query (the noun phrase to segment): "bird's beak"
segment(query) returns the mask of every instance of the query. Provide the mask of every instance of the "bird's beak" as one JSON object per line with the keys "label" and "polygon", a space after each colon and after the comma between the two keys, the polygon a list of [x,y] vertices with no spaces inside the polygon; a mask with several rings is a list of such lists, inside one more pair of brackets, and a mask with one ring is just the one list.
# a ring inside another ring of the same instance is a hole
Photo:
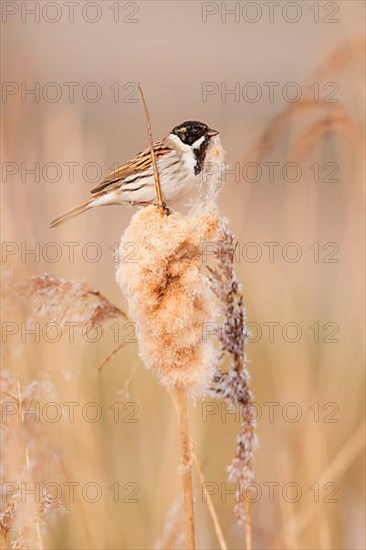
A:
{"label": "bird's beak", "polygon": [[219,132],[213,129],[209,129],[207,132],[207,136],[211,137],[215,136],[219,134]]}

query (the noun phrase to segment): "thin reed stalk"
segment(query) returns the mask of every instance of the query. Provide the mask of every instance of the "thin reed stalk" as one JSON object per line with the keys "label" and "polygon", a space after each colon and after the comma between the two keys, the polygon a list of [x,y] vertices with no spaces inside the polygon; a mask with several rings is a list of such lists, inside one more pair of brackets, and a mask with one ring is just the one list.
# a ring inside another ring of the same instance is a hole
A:
{"label": "thin reed stalk", "polygon": [[151,154],[154,176],[155,187],[158,203],[160,209],[164,214],[164,205],[162,197],[160,181],[156,160],[154,149],[154,145],[153,138],[150,115],[148,107],[140,82],[138,85],[139,92],[141,96],[144,108],[145,114],[146,124],[148,133],[150,150]]}
{"label": "thin reed stalk", "polygon": [[252,526],[251,511],[251,507],[250,503],[247,499],[245,502],[245,512],[246,516],[245,525],[245,534],[246,546],[246,550],[252,550]]}
{"label": "thin reed stalk", "polygon": [[194,459],[196,470],[202,486],[203,490],[204,490],[209,512],[213,522],[215,532],[219,542],[221,550],[228,550],[228,549],[221,526],[210,494],[206,491],[205,486],[205,480],[203,472],[200,464],[196,455],[194,455]]}
{"label": "thin reed stalk", "polygon": [[180,442],[181,464],[180,469],[181,473],[184,498],[185,523],[186,537],[186,544],[187,550],[195,550],[195,533],[194,516],[193,495],[192,472],[192,457],[191,444],[189,434],[188,411],[188,402],[186,389],[182,386],[176,386],[174,392],[176,407]]}

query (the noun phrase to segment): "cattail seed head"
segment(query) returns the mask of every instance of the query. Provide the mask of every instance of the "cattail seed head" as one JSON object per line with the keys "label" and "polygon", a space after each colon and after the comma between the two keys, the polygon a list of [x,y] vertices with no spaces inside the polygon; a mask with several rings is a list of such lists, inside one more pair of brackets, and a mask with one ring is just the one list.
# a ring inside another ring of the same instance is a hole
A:
{"label": "cattail seed head", "polygon": [[[138,324],[138,337],[140,353],[146,367],[155,371],[164,385],[171,387],[183,385],[191,395],[201,396],[212,379],[218,360],[218,351],[210,340],[204,341],[202,337],[204,323],[215,319],[217,314],[215,296],[210,286],[205,263],[202,259],[203,244],[217,239],[219,227],[219,219],[215,210],[205,210],[185,217],[175,211],[168,216],[162,216],[160,210],[155,206],[150,206],[137,212],[133,217],[121,240],[119,250],[119,264],[117,272],[117,282],[128,301],[130,318]],[[134,246],[136,252],[131,259],[131,242]]]}

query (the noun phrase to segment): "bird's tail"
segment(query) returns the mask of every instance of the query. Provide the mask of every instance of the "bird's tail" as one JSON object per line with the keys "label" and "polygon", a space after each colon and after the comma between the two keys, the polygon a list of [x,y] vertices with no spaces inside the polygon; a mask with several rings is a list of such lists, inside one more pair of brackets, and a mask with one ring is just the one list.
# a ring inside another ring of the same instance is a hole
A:
{"label": "bird's tail", "polygon": [[95,205],[96,201],[94,197],[69,210],[55,219],[50,223],[50,228],[56,227],[66,222],[84,212],[90,208]]}

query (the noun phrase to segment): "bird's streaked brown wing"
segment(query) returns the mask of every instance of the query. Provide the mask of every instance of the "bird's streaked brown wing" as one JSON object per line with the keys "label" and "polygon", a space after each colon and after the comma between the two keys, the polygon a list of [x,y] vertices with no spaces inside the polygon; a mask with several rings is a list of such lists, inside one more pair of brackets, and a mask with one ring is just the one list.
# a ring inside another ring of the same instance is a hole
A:
{"label": "bird's streaked brown wing", "polygon": [[[149,147],[148,147],[139,153],[131,160],[127,163],[121,166],[109,174],[95,187],[91,191],[92,195],[110,187],[111,188],[115,187],[120,182],[129,176],[143,172],[152,166],[151,156]],[[172,149],[167,146],[164,141],[159,141],[154,144],[155,157],[158,158],[172,151]]]}

